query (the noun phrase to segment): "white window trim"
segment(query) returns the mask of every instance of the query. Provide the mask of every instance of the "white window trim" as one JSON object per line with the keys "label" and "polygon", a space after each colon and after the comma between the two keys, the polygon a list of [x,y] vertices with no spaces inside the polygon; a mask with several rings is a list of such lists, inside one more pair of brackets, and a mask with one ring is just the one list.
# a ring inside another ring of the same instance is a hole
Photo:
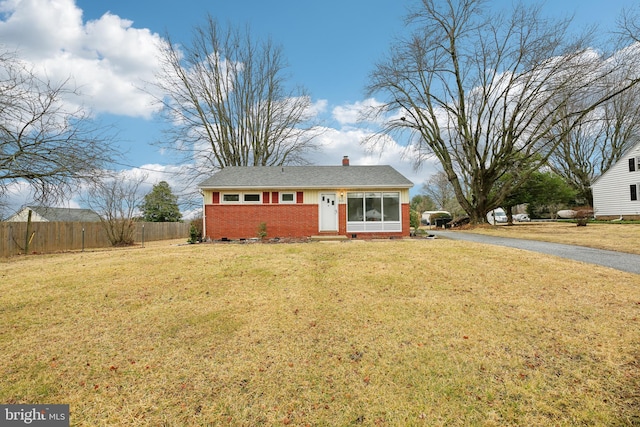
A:
{"label": "white window trim", "polygon": [[[279,195],[279,203],[284,204],[295,204],[296,202],[296,196],[297,198],[296,192],[280,192]],[[283,200],[283,197],[285,194],[290,195],[292,196],[292,200],[288,200],[288,201]]]}
{"label": "white window trim", "polygon": [[[220,204],[262,204],[262,192],[222,192],[220,198]],[[239,199],[238,201],[226,201],[225,198],[226,195],[238,195]],[[258,201],[245,201],[245,195],[258,195]]]}
{"label": "white window trim", "polygon": [[[381,193],[381,204],[385,194],[391,194],[398,195],[399,203],[398,210],[399,208],[399,220],[395,221],[384,220],[382,217],[380,221],[368,221],[364,220],[360,221],[351,221],[347,220],[347,232],[402,232],[402,203],[400,202],[401,196],[401,192],[387,191],[367,192],[358,191],[354,192],[348,192],[346,197],[348,198],[349,193],[363,193],[363,197],[366,198],[367,193]],[[348,217],[348,211],[347,213],[347,219]]]}
{"label": "white window trim", "polygon": [[[240,204],[242,200],[242,194],[240,193],[234,192],[231,192],[227,193],[221,193],[220,198],[220,203],[223,204]],[[237,195],[239,200],[235,201],[229,201],[225,200],[225,196],[229,196],[227,195]]]}

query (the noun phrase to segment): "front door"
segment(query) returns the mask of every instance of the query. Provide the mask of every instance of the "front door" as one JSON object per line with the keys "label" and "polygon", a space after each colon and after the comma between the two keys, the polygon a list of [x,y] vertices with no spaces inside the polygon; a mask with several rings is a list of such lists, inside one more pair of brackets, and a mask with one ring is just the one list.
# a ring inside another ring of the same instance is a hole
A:
{"label": "front door", "polygon": [[338,207],[336,197],[336,193],[321,193],[319,196],[319,222],[320,220],[319,229],[321,231],[338,231]]}

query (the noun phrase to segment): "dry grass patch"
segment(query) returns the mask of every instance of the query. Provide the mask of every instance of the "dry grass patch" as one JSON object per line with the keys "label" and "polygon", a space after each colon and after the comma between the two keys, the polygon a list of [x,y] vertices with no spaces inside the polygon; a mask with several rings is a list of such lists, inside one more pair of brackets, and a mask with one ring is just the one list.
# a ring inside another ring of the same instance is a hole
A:
{"label": "dry grass patch", "polygon": [[640,421],[640,292],[638,276],[540,255],[443,239],[437,240],[324,244],[236,245],[208,244],[18,258],[0,261],[0,401],[4,403],[70,403],[72,425],[391,425],[637,425]]}
{"label": "dry grass patch", "polygon": [[578,227],[575,223],[565,222],[534,222],[530,223],[517,223],[512,226],[504,225],[492,226],[488,225],[464,230],[470,232],[496,236],[538,240],[558,243],[578,245],[600,249],[604,249],[636,254],[640,254],[640,224],[590,223],[585,227]]}

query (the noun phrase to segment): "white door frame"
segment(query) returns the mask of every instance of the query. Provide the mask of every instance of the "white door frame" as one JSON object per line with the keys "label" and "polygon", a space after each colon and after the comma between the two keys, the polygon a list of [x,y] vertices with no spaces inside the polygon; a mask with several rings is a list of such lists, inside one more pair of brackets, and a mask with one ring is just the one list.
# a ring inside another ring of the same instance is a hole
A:
{"label": "white door frame", "polygon": [[338,202],[336,192],[319,193],[319,200],[318,204],[319,208],[319,231],[338,231]]}

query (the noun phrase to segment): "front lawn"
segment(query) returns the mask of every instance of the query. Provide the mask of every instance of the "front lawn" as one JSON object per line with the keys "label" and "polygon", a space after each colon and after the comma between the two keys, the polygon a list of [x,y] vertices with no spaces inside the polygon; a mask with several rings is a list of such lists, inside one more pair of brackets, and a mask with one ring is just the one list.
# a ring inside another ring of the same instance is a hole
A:
{"label": "front lawn", "polygon": [[481,425],[639,425],[640,417],[640,291],[638,276],[534,253],[443,239],[426,240],[332,243],[159,245],[142,248],[0,259],[0,403],[70,403],[72,426],[290,425],[382,425],[386,426]]}

